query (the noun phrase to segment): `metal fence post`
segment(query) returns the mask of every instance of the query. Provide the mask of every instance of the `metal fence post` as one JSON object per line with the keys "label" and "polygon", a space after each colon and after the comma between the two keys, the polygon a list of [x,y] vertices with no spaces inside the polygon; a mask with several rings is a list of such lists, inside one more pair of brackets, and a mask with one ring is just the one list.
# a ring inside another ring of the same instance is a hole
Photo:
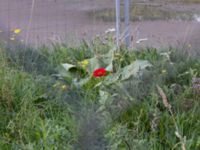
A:
{"label": "metal fence post", "polygon": [[120,0],[116,0],[116,43],[117,47],[119,47],[120,33]]}
{"label": "metal fence post", "polygon": [[124,12],[125,26],[125,38],[126,46],[129,47],[130,47],[130,22],[129,7],[129,3],[130,5],[129,0],[124,0],[124,6],[125,4],[124,8]]}

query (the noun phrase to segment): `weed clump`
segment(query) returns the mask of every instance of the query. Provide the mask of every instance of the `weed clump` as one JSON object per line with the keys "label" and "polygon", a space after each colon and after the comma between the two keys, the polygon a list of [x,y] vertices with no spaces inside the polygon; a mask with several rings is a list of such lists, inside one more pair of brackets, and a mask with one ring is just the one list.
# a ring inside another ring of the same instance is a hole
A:
{"label": "weed clump", "polygon": [[[75,149],[96,150],[109,149],[113,150],[124,149],[174,149],[178,148],[183,150],[187,149],[196,150],[200,148],[199,107],[199,96],[192,90],[193,78],[200,78],[200,61],[177,49],[171,49],[162,51],[152,48],[137,50],[116,49],[112,43],[102,45],[99,42],[89,45],[85,43],[79,47],[69,47],[65,45],[54,45],[51,50],[46,47],[43,47],[36,50],[19,46],[1,47],[0,56],[0,136],[0,149]],[[98,69],[102,67],[106,74],[93,76],[94,71]]]}

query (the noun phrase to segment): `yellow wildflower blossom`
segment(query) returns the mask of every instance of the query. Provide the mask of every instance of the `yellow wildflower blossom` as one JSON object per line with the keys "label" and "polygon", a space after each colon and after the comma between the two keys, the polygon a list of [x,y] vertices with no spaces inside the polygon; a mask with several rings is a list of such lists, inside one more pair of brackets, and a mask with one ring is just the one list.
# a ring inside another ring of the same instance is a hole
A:
{"label": "yellow wildflower blossom", "polygon": [[66,85],[62,85],[61,88],[62,90],[66,90],[67,86]]}
{"label": "yellow wildflower blossom", "polygon": [[21,29],[17,28],[16,29],[15,28],[13,32],[16,34],[17,34],[21,33]]}
{"label": "yellow wildflower blossom", "polygon": [[87,67],[88,63],[89,65],[89,61],[88,60],[84,60],[80,62],[77,63],[80,65],[84,68]]}
{"label": "yellow wildflower blossom", "polygon": [[164,68],[161,72],[163,74],[165,74],[167,72]]}

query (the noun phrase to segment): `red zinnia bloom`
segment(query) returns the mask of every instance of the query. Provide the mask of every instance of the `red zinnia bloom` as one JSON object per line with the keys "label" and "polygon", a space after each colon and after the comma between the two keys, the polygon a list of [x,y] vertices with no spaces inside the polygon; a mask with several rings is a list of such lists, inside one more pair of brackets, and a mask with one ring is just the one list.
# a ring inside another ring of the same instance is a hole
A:
{"label": "red zinnia bloom", "polygon": [[107,74],[107,72],[105,68],[100,68],[96,70],[93,72],[93,77],[97,78],[102,76],[106,76]]}

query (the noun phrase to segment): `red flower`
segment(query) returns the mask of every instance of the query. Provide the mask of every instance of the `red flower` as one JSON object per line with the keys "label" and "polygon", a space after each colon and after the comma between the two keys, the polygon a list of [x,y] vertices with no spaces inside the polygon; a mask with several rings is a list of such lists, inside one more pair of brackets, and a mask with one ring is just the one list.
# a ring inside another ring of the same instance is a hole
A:
{"label": "red flower", "polygon": [[97,78],[102,76],[106,76],[107,74],[107,72],[105,68],[100,68],[96,70],[93,72],[93,77]]}

